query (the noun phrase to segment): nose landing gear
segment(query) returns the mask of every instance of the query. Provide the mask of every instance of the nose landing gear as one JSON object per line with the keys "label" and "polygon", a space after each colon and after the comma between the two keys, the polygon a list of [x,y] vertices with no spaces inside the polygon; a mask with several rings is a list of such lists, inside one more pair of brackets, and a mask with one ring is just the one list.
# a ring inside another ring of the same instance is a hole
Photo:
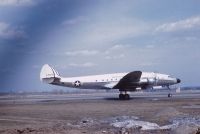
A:
{"label": "nose landing gear", "polygon": [[170,92],[168,95],[168,98],[172,97],[172,94]]}
{"label": "nose landing gear", "polygon": [[170,94],[171,90],[170,86],[167,86],[167,87],[169,90],[169,92],[167,96],[169,97],[167,98],[171,98],[172,97],[172,93],[171,92]]}

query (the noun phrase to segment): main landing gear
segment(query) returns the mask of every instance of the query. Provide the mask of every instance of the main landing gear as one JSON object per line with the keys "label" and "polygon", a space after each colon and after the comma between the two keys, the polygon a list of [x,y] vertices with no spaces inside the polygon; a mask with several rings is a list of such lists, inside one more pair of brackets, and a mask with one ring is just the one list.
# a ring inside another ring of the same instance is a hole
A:
{"label": "main landing gear", "polygon": [[129,100],[130,99],[130,95],[126,93],[128,92],[124,91],[125,92],[124,95],[122,91],[120,91],[119,98],[121,100]]}

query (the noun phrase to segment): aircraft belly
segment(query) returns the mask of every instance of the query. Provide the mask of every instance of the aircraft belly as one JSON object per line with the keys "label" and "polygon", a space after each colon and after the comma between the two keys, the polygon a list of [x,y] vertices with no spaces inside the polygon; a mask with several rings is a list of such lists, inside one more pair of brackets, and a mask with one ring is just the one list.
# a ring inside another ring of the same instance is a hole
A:
{"label": "aircraft belly", "polygon": [[104,86],[109,83],[107,82],[86,82],[88,83],[83,83],[80,87],[80,88],[87,89],[108,89],[108,88]]}

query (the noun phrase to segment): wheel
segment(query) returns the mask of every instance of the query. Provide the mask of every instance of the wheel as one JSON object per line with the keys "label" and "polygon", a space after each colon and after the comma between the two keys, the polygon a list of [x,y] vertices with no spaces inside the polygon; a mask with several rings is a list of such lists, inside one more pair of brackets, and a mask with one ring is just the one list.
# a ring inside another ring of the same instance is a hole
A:
{"label": "wheel", "polygon": [[120,93],[119,95],[119,99],[122,100],[129,100],[130,98],[129,94],[124,94]]}
{"label": "wheel", "polygon": [[125,94],[124,96],[125,100],[129,100],[130,98],[129,94]]}
{"label": "wheel", "polygon": [[119,94],[119,99],[122,100],[124,99],[124,95],[123,94]]}
{"label": "wheel", "polygon": [[169,98],[173,96],[172,95],[170,92],[168,95]]}

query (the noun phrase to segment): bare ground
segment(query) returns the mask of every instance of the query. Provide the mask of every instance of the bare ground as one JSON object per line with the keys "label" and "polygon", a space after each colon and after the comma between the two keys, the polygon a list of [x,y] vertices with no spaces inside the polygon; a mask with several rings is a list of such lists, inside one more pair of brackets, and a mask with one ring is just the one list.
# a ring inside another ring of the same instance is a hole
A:
{"label": "bare ground", "polygon": [[99,99],[95,100],[91,99],[75,100],[55,100],[52,98],[40,101],[36,101],[35,103],[27,103],[26,100],[19,103],[14,98],[11,102],[8,96],[8,102],[4,99],[0,100],[0,133],[7,134],[52,134],[81,134],[85,133],[90,134],[100,134],[104,133],[107,134],[136,133],[148,134],[149,133],[162,133],[166,134],[171,133],[189,133],[193,134],[197,133],[198,129],[198,125],[190,124],[181,124],[175,128],[165,129],[142,130],[140,126],[127,128],[123,127],[116,127],[110,124],[119,117],[120,118],[124,116],[129,117],[138,117],[142,121],[146,121],[158,124],[160,126],[171,124],[174,118],[185,118],[189,117],[195,119],[200,117],[200,107],[191,107],[187,108],[187,106],[200,106],[200,97],[192,98],[161,98],[157,99],[147,98],[138,98],[132,99],[128,101],[121,101],[117,99],[111,98]]}

